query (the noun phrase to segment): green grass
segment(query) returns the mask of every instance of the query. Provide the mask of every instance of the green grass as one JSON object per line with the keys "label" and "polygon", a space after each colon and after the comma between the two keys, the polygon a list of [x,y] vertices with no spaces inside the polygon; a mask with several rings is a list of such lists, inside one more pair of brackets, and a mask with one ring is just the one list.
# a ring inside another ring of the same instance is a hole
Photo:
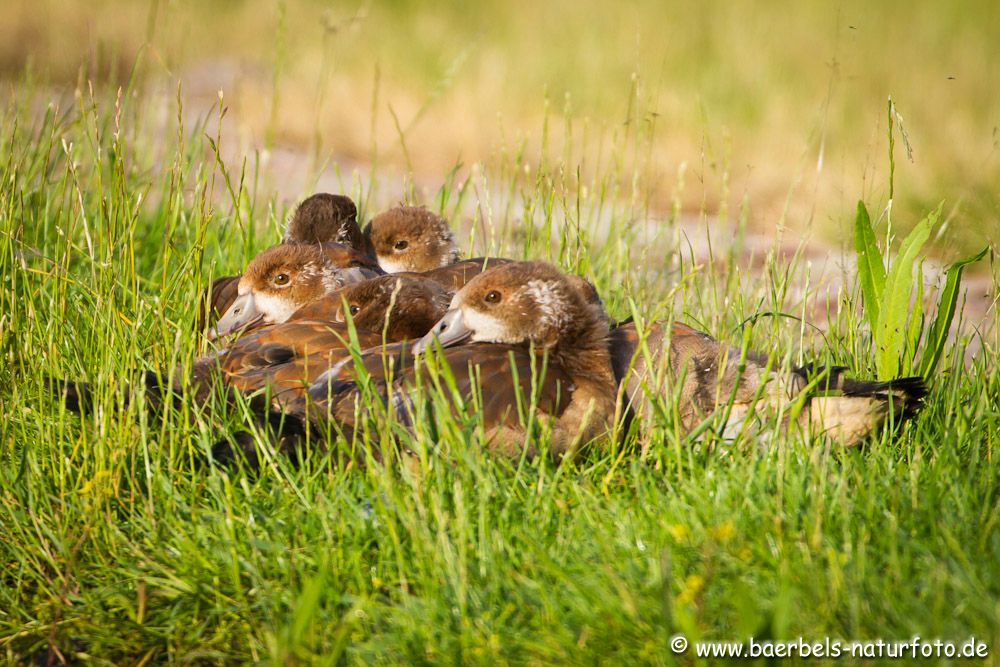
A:
{"label": "green grass", "polygon": [[[187,454],[209,448],[219,430],[240,423],[239,412],[150,415],[137,401],[124,407],[114,385],[141,369],[188,364],[196,352],[192,302],[211,276],[238,269],[254,252],[276,241],[287,207],[264,188],[254,161],[225,165],[205,135],[218,139],[213,119],[180,131],[171,108],[163,131],[141,85],[125,90],[117,113],[114,94],[81,90],[72,107],[45,112],[46,94],[25,83],[4,111],[0,131],[0,415],[0,656],[20,664],[55,646],[63,654],[110,663],[167,662],[669,662],[669,638],[678,631],[690,638],[798,637],[983,639],[1000,652],[1000,472],[996,459],[1000,425],[997,314],[972,361],[962,364],[972,337],[964,333],[943,356],[925,412],[904,428],[850,452],[791,434],[762,449],[754,442],[722,443],[710,430],[699,443],[684,439],[666,418],[645,434],[644,453],[591,454],[558,468],[544,459],[521,466],[488,458],[468,430],[447,431],[437,453],[412,466],[339,466],[319,457],[297,470],[278,457],[256,478],[237,470],[193,470]],[[467,180],[443,176],[418,198],[463,221],[469,250],[549,259],[594,279],[612,315],[676,316],[737,342],[749,317],[768,311],[802,315],[807,305],[791,288],[809,284],[808,267],[775,251],[751,259],[738,242],[708,261],[686,252],[675,209],[653,241],[639,241],[635,221],[645,219],[650,195],[636,177],[651,141],[649,133],[628,129],[604,139],[604,152],[587,155],[589,172],[577,172],[584,157],[556,140],[536,152],[508,146]],[[824,335],[791,318],[761,317],[747,335],[753,348],[842,362],[870,375],[876,359],[854,281]],[[43,382],[50,376],[86,378],[100,390],[96,410],[78,419],[50,398]],[[391,204],[396,184],[375,171],[343,176],[344,188],[371,213]],[[747,226],[743,210],[728,214],[738,238]],[[410,445],[421,452],[432,446],[423,435]]]}

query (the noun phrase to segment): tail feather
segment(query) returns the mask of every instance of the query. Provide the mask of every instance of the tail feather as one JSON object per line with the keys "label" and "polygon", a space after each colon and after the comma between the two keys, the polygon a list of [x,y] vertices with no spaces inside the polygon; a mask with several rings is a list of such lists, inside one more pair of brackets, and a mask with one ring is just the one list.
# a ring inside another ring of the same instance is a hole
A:
{"label": "tail feather", "polygon": [[879,396],[886,398],[891,394],[893,398],[904,403],[908,408],[918,410],[927,393],[927,388],[923,378],[915,376],[898,378],[886,381],[857,380],[846,376],[851,370],[846,366],[823,366],[811,363],[794,370],[801,388],[811,385],[813,393],[838,392],[845,396]]}
{"label": "tail feather", "polygon": [[[45,384],[50,393],[58,400],[62,402],[69,411],[78,414],[91,410],[95,402],[95,391],[91,383],[66,379],[59,379],[50,377],[45,379]],[[146,403],[155,409],[159,409],[167,397],[173,395],[168,385],[155,371],[144,371],[136,383],[141,388]],[[125,382],[122,387],[123,396],[125,405],[129,405],[132,383]]]}
{"label": "tail feather", "polygon": [[[260,432],[269,440],[277,453],[286,455],[295,466],[302,464],[303,450],[309,429],[305,420],[301,416],[270,410],[264,413],[255,415],[254,419]],[[216,442],[211,449],[212,461],[224,467],[231,467],[241,464],[250,471],[255,472],[260,471],[261,463],[257,446],[252,432],[244,430]]]}
{"label": "tail feather", "polygon": [[922,377],[905,377],[886,381],[867,381],[844,378],[841,382],[841,389],[845,395],[866,395],[891,393],[896,396],[907,400],[918,401],[924,398],[927,394],[927,388]]}
{"label": "tail feather", "polygon": [[838,371],[836,383],[830,383],[838,395],[816,395],[810,399],[808,410],[802,414],[813,431],[828,434],[848,446],[857,444],[885,421],[891,414],[896,421],[904,421],[916,415],[922,407],[928,389],[921,377],[907,377],[884,381],[869,381],[846,378]]}
{"label": "tail feather", "polygon": [[92,389],[89,383],[47,377],[45,381],[46,388],[52,396],[64,404],[68,411],[79,414],[90,409],[93,403]]}
{"label": "tail feather", "polygon": [[894,412],[897,419],[905,420],[913,417],[922,409],[927,392],[926,384],[921,377],[905,377],[882,382],[844,379],[842,389],[843,395],[849,397],[877,397],[884,401],[892,403]]}

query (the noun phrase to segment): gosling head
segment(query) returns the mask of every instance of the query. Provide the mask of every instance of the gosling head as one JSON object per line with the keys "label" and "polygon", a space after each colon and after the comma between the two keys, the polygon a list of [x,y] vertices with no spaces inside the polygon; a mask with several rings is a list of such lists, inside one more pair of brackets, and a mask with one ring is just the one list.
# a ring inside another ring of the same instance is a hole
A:
{"label": "gosling head", "polygon": [[490,269],[474,278],[454,296],[448,311],[429,333],[414,345],[414,352],[418,353],[430,346],[436,338],[443,348],[464,342],[529,343],[545,347],[554,347],[563,342],[578,338],[582,332],[598,331],[604,322],[600,307],[588,301],[576,280],[548,264],[540,262],[517,262]]}
{"label": "gosling head", "polygon": [[331,292],[378,275],[377,271],[371,268],[371,260],[359,253],[339,244],[310,245],[280,244],[262,252],[251,261],[239,282],[237,298],[219,320],[212,337],[220,337],[251,328],[285,321],[297,310]]}
{"label": "gosling head", "polygon": [[451,230],[446,220],[423,207],[400,206],[384,212],[375,217],[366,228],[366,234],[379,264],[387,273],[411,272],[424,272],[454,263],[459,260],[459,253]]}
{"label": "gosling head", "polygon": [[357,220],[357,210],[355,204],[348,196],[318,193],[307,198],[298,205],[287,225],[282,243],[309,244],[338,243],[358,251],[365,251],[365,240]]}

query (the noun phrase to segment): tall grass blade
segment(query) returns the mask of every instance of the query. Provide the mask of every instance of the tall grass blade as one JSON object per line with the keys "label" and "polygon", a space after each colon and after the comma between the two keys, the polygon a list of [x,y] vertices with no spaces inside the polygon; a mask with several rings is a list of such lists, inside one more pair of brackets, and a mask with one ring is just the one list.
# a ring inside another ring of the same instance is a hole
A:
{"label": "tall grass blade", "polygon": [[919,374],[926,379],[933,373],[943,353],[947,338],[955,312],[963,270],[967,266],[983,259],[989,251],[989,247],[985,247],[978,253],[957,261],[948,268],[945,285],[938,304],[936,317],[927,335],[919,366]]}

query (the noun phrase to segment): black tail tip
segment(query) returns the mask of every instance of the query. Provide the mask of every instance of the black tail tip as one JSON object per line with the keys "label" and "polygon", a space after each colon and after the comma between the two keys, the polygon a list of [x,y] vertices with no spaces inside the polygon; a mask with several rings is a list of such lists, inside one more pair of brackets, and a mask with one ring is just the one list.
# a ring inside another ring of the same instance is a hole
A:
{"label": "black tail tip", "polygon": [[921,401],[927,396],[928,392],[926,383],[922,377],[918,376],[913,376],[894,379],[887,383],[890,391],[901,393],[905,399],[915,401]]}
{"label": "black tail tip", "polygon": [[44,380],[45,387],[53,398],[63,403],[68,411],[79,414],[91,405],[91,393],[89,384],[75,381],[47,376]]}
{"label": "black tail tip", "polygon": [[252,472],[257,472],[260,468],[260,460],[252,433],[245,431],[240,431],[227,438],[218,441],[211,447],[211,461],[217,465],[226,468],[235,468],[241,463]]}
{"label": "black tail tip", "polygon": [[[255,419],[258,428],[265,438],[269,440],[277,453],[287,455],[294,465],[300,464],[300,448],[307,436],[308,429],[304,420],[298,416],[277,411],[270,411],[265,415],[259,415]],[[262,463],[254,434],[248,430],[242,430],[219,440],[211,447],[211,459],[215,464],[225,467],[243,466],[251,472],[259,472]]]}

